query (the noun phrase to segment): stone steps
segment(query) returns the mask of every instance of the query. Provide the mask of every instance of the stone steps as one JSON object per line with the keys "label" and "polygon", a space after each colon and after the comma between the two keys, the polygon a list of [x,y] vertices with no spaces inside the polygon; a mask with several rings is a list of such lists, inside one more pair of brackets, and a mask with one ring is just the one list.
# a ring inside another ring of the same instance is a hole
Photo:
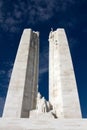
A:
{"label": "stone steps", "polygon": [[8,130],[6,129],[11,130],[87,130],[87,119],[43,119],[45,118],[41,119],[32,119],[28,118],[30,119],[26,118],[28,119],[21,118],[17,119],[17,118],[12,119],[10,118],[1,118],[0,121],[0,130]]}

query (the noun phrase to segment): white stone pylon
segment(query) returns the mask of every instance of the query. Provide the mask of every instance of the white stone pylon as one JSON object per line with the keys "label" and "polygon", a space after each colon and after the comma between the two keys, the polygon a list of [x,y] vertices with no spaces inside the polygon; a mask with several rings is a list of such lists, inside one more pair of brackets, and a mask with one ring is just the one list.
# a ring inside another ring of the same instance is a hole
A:
{"label": "white stone pylon", "polygon": [[64,29],[58,29],[55,31],[51,30],[49,37],[49,100],[52,105],[53,105],[53,109],[54,109],[57,115],[57,117],[62,118],[81,118],[81,112],[80,107],[78,94],[76,82],[75,77],[72,61],[71,57],[68,43]]}
{"label": "white stone pylon", "polygon": [[35,32],[30,29],[25,29],[23,32],[20,42],[16,58],[14,65],[10,82],[7,95],[6,101],[3,114],[3,117],[5,117],[21,118],[21,117],[25,118],[29,117],[29,111],[36,108],[36,102],[38,87],[37,89],[38,79],[38,74],[39,56],[39,33],[37,32]]}

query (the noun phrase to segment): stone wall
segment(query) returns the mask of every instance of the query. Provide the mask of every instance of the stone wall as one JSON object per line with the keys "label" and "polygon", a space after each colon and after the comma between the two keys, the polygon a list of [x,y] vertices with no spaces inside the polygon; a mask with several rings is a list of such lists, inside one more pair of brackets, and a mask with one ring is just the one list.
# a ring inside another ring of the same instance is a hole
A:
{"label": "stone wall", "polygon": [[35,109],[36,105],[37,90],[38,78],[38,71],[39,49],[38,51],[39,45],[39,37],[37,32],[34,32],[30,29],[25,29],[22,35],[19,46],[15,61],[14,65],[10,82],[7,95],[5,106],[4,108],[3,117],[29,117],[29,114],[30,110]]}
{"label": "stone wall", "polygon": [[78,94],[76,82],[75,77],[72,61],[69,49],[69,47],[68,43],[64,29],[58,29],[55,31],[51,31],[49,37],[49,100],[53,106],[54,109],[56,113],[59,118],[81,118],[81,112],[80,107]]}

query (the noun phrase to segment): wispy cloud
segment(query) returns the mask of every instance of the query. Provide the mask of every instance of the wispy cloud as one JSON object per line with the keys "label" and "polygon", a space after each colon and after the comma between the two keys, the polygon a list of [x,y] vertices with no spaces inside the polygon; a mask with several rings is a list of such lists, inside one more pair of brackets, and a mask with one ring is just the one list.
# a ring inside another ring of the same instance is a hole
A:
{"label": "wispy cloud", "polygon": [[40,76],[44,73],[46,73],[48,71],[48,67],[45,67],[41,68],[39,72]]}
{"label": "wispy cloud", "polygon": [[9,69],[7,74],[9,79],[10,79],[12,72],[12,68]]}
{"label": "wispy cloud", "polygon": [[[0,81],[2,81],[2,83],[1,87],[4,87],[5,84],[5,87],[8,83],[11,76],[13,66],[13,62],[3,62],[2,65],[3,65],[3,69],[0,70]],[[8,68],[8,69],[7,70],[7,68]]]}
{"label": "wispy cloud", "polygon": [[47,47],[42,50],[44,51],[40,53],[40,69],[39,73],[42,74],[48,70],[48,48]]}
{"label": "wispy cloud", "polygon": [[43,0],[45,1],[39,0],[30,0],[32,1],[27,0],[23,1],[19,0],[17,1],[13,1],[9,0],[9,1],[10,2],[6,1],[1,0],[0,3],[0,25],[2,29],[3,27],[4,31],[9,31],[14,33],[15,32],[19,31],[24,22],[26,21],[26,25],[32,24],[32,25],[37,23],[39,22],[43,22],[50,19],[55,13],[56,12],[65,11],[67,8],[68,7],[74,4],[75,2],[75,0]]}
{"label": "wispy cloud", "polygon": [[[40,62],[39,75],[39,81],[43,80],[42,79],[43,74],[47,72],[48,70],[48,46],[44,47],[43,46],[43,51],[40,52]],[[44,46],[44,43],[43,44]]]}
{"label": "wispy cloud", "polygon": [[0,117],[2,115],[3,107],[4,107],[5,99],[6,95],[9,82],[10,79],[13,66],[13,62],[2,62],[3,67],[4,68],[0,70]]}
{"label": "wispy cloud", "polygon": [[0,73],[0,75],[2,75],[6,73],[6,71],[5,70],[1,70]]}

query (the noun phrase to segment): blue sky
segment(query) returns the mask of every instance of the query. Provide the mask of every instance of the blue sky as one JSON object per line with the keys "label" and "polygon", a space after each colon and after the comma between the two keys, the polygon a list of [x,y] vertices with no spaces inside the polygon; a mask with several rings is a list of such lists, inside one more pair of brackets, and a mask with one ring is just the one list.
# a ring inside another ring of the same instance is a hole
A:
{"label": "blue sky", "polygon": [[0,0],[0,115],[2,115],[3,108],[10,78],[16,54],[20,39],[22,33],[24,28],[31,28],[36,31],[40,31],[40,51],[39,82],[39,90],[44,97],[48,98],[48,48],[49,44],[48,43],[48,36],[51,29],[51,26],[55,31],[55,29],[60,28],[65,28],[68,40],[73,62],[76,78],[80,100],[81,107],[83,118],[87,117],[87,0],[4,0]]}

